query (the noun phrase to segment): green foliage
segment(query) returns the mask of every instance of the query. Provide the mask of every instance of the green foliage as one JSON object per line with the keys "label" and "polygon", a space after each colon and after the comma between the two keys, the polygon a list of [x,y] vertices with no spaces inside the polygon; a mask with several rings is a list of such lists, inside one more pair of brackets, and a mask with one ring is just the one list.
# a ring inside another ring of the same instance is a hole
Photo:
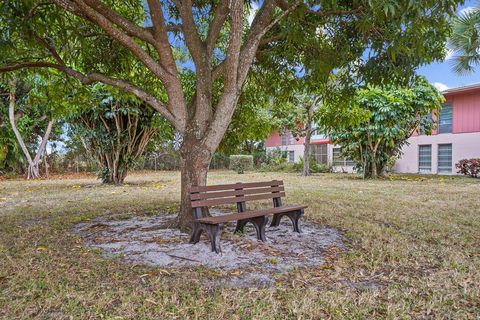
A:
{"label": "green foliage", "polygon": [[480,158],[475,158],[477,159],[463,159],[459,161],[460,162],[456,164],[456,168],[458,169],[458,173],[459,173],[470,176],[475,178],[479,178],[478,177],[480,173]]}
{"label": "green foliage", "polygon": [[61,140],[63,115],[70,87],[64,85],[60,88],[63,77],[46,77],[39,74],[37,75],[23,75],[22,79],[19,79],[14,76],[9,78],[4,77],[0,84],[0,170],[18,174],[23,173],[27,162],[13,131],[9,119],[9,94],[12,90],[10,84],[15,82],[15,103],[14,114],[16,126],[22,136],[28,150],[32,154],[36,154],[39,144],[39,138],[44,134],[48,121],[52,118],[56,118],[56,123],[50,136],[50,140]]}
{"label": "green foliage", "polygon": [[258,151],[258,142],[265,140],[272,131],[274,126],[274,122],[273,115],[270,111],[271,103],[271,98],[269,94],[261,84],[257,82],[254,77],[250,77],[247,81],[237,107],[234,113],[232,120],[220,145],[217,151],[225,154],[242,153],[247,153],[252,154]]}
{"label": "green foliage", "polygon": [[[330,166],[326,164],[318,164],[315,160],[313,156],[309,156],[309,162],[310,172],[313,173],[327,173],[332,171]],[[302,172],[303,170],[304,164],[304,160],[301,156],[299,162],[294,164],[295,173],[296,172]]]}
{"label": "green foliage", "polygon": [[[303,171],[303,159],[301,156],[299,162],[295,163],[291,162],[287,162],[286,154],[278,149],[273,151],[269,152],[267,158],[265,162],[261,164],[258,170],[262,172],[288,172],[286,173],[298,172],[299,173]],[[310,173],[326,173],[331,172],[331,168],[327,165],[323,164],[318,164],[313,157],[310,157]]]}
{"label": "green foliage", "polygon": [[[122,183],[127,173],[142,156],[147,146],[153,137],[160,137],[160,129],[166,124],[164,120],[155,114],[153,110],[136,99],[108,92],[103,86],[96,86],[94,94],[91,98],[89,108],[84,108],[77,114],[72,115],[70,121],[70,135],[72,139],[81,140],[83,145],[92,158],[96,160],[98,165],[98,177],[105,183],[112,183],[117,184]],[[164,129],[170,129],[167,124]]]}
{"label": "green foliage", "polygon": [[480,4],[478,3],[472,8],[473,9],[463,13],[454,20],[453,32],[449,40],[449,46],[452,51],[453,49],[454,59],[454,71],[460,74],[470,73],[474,72],[474,66],[480,64]]}
{"label": "green foliage", "polygon": [[368,120],[357,125],[337,129],[333,128],[330,132],[330,139],[336,144],[340,145],[343,155],[356,162],[358,169],[364,172],[365,177],[376,177],[384,172],[385,167],[392,157],[398,157],[408,138],[421,127],[425,134],[430,134],[434,124],[427,115],[440,108],[444,98],[438,91],[423,78],[419,78],[408,88],[396,87],[392,86],[378,87],[372,86],[358,91],[353,108],[360,108],[369,113]]}
{"label": "green foliage", "polygon": [[229,157],[230,165],[229,163],[230,169],[231,169],[235,171],[239,174],[243,174],[245,171],[250,170],[253,168],[253,156],[251,155],[232,155]]}

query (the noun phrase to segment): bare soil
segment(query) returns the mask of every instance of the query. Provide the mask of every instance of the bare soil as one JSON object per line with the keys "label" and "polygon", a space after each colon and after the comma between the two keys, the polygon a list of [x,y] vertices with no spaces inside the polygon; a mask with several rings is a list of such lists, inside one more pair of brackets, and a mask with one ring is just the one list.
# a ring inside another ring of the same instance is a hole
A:
{"label": "bare soil", "polygon": [[[218,254],[211,251],[210,243],[206,235],[202,235],[202,240],[196,244],[189,244],[189,234],[172,227],[174,217],[169,215],[135,217],[127,220],[116,220],[101,218],[75,225],[74,229],[84,240],[88,246],[101,249],[107,257],[116,257],[127,263],[140,264],[156,267],[167,268],[202,267],[224,270],[250,270],[250,272],[240,272],[229,279],[221,279],[218,283],[233,287],[264,286],[274,284],[274,277],[295,269],[309,267],[322,267],[325,263],[325,253],[332,248],[345,250],[343,237],[338,230],[302,221],[300,234],[293,232],[291,222],[285,216],[279,227],[266,227],[267,242],[258,241],[253,226],[247,225],[244,234],[234,234],[234,223],[228,224],[221,237],[222,253]],[[213,214],[223,214],[217,211]]]}

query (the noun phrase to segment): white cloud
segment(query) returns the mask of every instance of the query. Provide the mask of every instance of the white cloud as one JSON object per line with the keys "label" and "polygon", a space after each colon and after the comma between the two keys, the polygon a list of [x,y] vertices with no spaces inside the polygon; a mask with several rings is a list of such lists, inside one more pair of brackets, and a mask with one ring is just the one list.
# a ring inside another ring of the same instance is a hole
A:
{"label": "white cloud", "polygon": [[446,85],[440,82],[436,82],[433,84],[436,89],[440,91],[444,91],[448,89],[449,87]]}

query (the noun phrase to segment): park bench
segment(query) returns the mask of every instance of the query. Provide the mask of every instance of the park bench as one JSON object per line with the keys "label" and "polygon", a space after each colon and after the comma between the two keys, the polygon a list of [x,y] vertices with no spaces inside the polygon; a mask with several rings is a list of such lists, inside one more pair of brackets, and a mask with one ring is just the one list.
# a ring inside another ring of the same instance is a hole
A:
{"label": "park bench", "polygon": [[[299,222],[300,217],[304,214],[304,210],[307,206],[290,205],[286,206],[282,205],[282,199],[285,195],[283,181],[274,180],[266,182],[240,183],[210,186],[193,186],[190,190],[191,205],[193,210],[194,226],[191,238],[189,243],[195,243],[199,242],[202,232],[206,232],[211,242],[212,251],[217,253],[221,252],[220,239],[224,224],[231,221],[236,221],[236,227],[235,232],[242,232],[246,224],[250,222],[255,227],[258,239],[262,241],[266,241],[265,232],[265,228],[268,222],[268,216],[273,216],[270,226],[278,226],[282,217],[287,216],[292,222],[294,231],[300,233]],[[203,216],[203,212],[207,210],[207,207],[235,203],[237,207],[237,212],[235,213],[217,216]],[[250,210],[247,209],[247,202],[265,199],[273,199],[273,208]]]}

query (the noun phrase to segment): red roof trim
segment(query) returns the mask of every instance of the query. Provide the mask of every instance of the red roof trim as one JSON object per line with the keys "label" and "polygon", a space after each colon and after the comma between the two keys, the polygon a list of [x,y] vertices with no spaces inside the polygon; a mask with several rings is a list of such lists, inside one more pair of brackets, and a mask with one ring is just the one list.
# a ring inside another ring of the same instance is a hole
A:
{"label": "red roof trim", "polygon": [[320,144],[318,145],[325,144],[330,144],[330,142],[327,138],[327,140],[317,140],[311,141],[311,144]]}

